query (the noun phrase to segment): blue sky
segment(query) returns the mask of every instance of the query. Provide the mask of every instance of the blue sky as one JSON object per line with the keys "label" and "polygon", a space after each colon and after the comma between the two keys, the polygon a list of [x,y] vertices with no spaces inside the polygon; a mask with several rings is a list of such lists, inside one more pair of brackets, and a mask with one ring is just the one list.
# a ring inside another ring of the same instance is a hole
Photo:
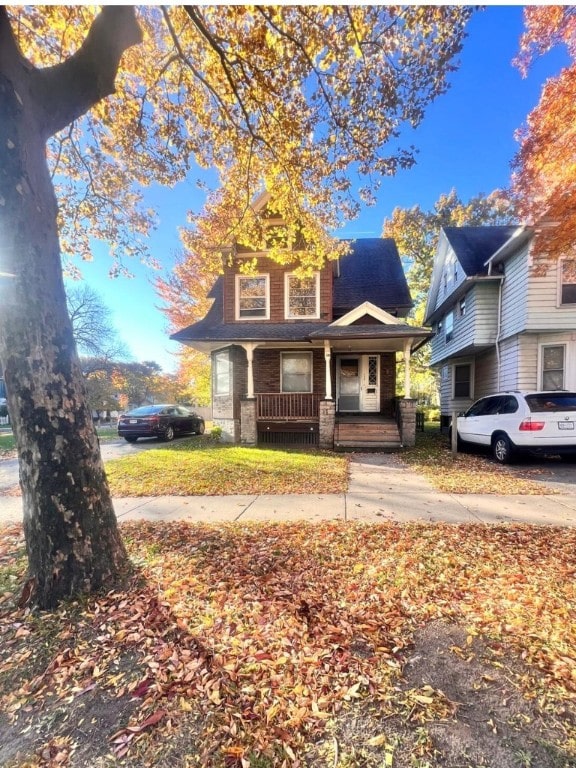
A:
{"label": "blue sky", "polygon": [[[364,208],[359,218],[349,224],[337,234],[344,237],[378,237],[381,233],[383,221],[396,206],[408,207],[418,204],[425,208],[431,207],[438,197],[454,187],[463,199],[509,185],[510,163],[517,149],[514,134],[538,100],[542,84],[566,63],[565,53],[554,51],[535,63],[528,77],[524,80],[512,65],[523,25],[521,6],[490,6],[473,16],[460,58],[461,65],[451,77],[451,88],[430,107],[421,125],[404,133],[403,139],[419,149],[416,167],[383,181],[376,206]],[[112,312],[114,325],[136,360],[155,360],[167,373],[175,370],[176,360],[173,354],[180,346],[169,340],[164,315],[157,309],[160,303],[152,284],[155,274],[151,269],[135,263],[130,265],[135,276],[131,279],[108,277],[109,260],[104,253],[93,262],[79,265],[87,283],[99,292]],[[152,236],[152,253],[169,272],[180,248],[177,227],[185,223],[187,210],[200,210],[204,196],[197,190],[193,175],[190,180],[173,189],[158,188],[147,190],[146,200],[159,211],[160,227]]]}

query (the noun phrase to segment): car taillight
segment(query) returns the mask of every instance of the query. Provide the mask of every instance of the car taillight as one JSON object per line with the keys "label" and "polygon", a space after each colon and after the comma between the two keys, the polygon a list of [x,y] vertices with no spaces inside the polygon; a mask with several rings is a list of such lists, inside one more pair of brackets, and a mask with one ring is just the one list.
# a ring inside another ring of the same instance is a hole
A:
{"label": "car taillight", "polygon": [[519,427],[519,431],[541,431],[545,426],[545,422],[541,421],[533,421],[529,418],[522,421]]}

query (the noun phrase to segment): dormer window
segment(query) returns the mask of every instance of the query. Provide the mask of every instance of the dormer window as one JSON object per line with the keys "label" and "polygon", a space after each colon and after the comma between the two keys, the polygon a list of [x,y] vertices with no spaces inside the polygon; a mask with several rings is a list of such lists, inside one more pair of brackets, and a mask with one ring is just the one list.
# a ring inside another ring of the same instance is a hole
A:
{"label": "dormer window", "polygon": [[246,320],[269,319],[269,275],[246,276],[242,275],[236,275],[236,316],[238,320]]}
{"label": "dormer window", "polygon": [[285,281],[285,313],[286,319],[305,319],[318,318],[320,314],[319,299],[319,273],[316,273],[310,277],[299,278],[292,274],[286,274]]}

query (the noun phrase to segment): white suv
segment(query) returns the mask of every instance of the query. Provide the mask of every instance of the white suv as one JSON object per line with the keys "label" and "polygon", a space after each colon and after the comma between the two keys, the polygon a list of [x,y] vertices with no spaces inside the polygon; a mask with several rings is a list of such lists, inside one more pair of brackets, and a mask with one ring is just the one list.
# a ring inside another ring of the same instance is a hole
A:
{"label": "white suv", "polygon": [[571,459],[576,458],[576,393],[564,391],[530,392],[511,391],[491,395],[478,400],[464,414],[457,416],[457,431],[459,445],[468,443],[489,446],[496,461],[503,464],[510,462],[515,452],[524,451],[561,455]]}

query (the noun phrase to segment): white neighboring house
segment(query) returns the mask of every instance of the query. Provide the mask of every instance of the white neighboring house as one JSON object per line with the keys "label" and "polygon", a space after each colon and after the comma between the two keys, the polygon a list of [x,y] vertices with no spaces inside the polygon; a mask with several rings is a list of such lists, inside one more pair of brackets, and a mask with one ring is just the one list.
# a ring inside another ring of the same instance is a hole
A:
{"label": "white neighboring house", "polygon": [[441,230],[435,259],[424,324],[432,326],[435,333],[431,346],[431,366],[440,372],[441,423],[443,428],[448,426],[453,411],[463,411],[479,398],[499,391],[520,390],[576,390],[576,259],[562,259],[550,265],[545,275],[537,276],[532,269],[530,251],[534,230],[528,227],[510,225],[475,227],[447,227]]}

